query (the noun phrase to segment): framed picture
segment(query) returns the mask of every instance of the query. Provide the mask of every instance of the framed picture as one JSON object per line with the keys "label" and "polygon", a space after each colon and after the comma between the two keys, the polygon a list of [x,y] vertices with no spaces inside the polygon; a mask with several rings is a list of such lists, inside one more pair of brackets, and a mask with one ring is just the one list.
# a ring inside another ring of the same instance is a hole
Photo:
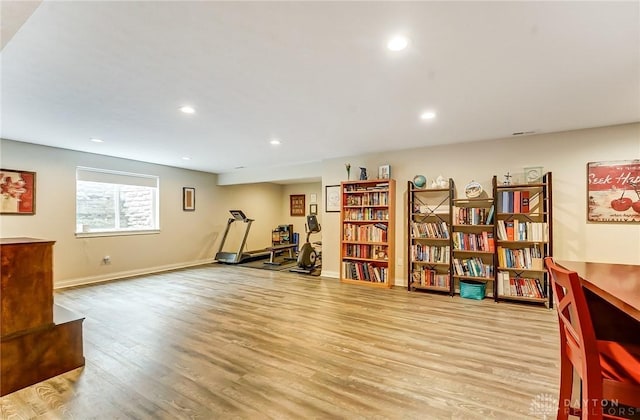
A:
{"label": "framed picture", "polygon": [[36,173],[22,170],[0,169],[0,214],[31,215],[35,215],[35,199]]}
{"label": "framed picture", "polygon": [[312,215],[317,215],[318,213],[318,209],[317,204],[310,204],[310,209],[309,214]]}
{"label": "framed picture", "polygon": [[390,165],[382,165],[384,166],[379,166],[378,171],[378,179],[390,179]]}
{"label": "framed picture", "polygon": [[325,212],[340,212],[341,208],[340,189],[340,185],[329,185],[325,187]]}
{"label": "framed picture", "polygon": [[640,223],[640,159],[630,160],[591,162],[587,163],[587,222],[613,223]]}
{"label": "framed picture", "polygon": [[191,187],[183,187],[183,211],[195,211],[195,188]]}
{"label": "framed picture", "polygon": [[317,203],[317,194],[313,193],[311,194],[310,195],[310,201],[309,199],[310,204],[314,204]]}
{"label": "framed picture", "polygon": [[538,183],[542,182],[543,172],[543,167],[538,166],[536,167],[524,167],[524,179],[523,181],[529,184]]}
{"label": "framed picture", "polygon": [[305,216],[305,195],[303,194],[301,195],[290,195],[290,216]]}

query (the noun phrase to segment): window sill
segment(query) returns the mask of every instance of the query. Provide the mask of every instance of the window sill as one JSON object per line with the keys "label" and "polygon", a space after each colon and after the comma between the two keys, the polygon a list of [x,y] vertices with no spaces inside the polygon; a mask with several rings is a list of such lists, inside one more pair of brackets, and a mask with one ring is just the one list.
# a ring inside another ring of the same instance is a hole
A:
{"label": "window sill", "polygon": [[76,238],[106,237],[119,236],[147,235],[152,234],[159,234],[161,230],[158,229],[154,230],[148,230],[126,231],[113,231],[91,232],[76,232],[75,234]]}

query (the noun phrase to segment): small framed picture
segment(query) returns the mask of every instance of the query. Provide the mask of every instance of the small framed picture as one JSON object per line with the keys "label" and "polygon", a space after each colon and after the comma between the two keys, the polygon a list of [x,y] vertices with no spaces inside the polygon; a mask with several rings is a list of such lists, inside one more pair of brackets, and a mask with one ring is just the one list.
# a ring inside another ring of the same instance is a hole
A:
{"label": "small framed picture", "polygon": [[341,200],[340,198],[341,194],[340,189],[340,185],[327,185],[325,188],[325,212],[340,212]]}
{"label": "small framed picture", "polygon": [[379,166],[378,173],[378,179],[390,179],[390,165],[381,165],[383,166]]}
{"label": "small framed picture", "polygon": [[183,187],[183,211],[195,211],[195,188],[191,187]]}
{"label": "small framed picture", "polygon": [[318,209],[317,204],[310,204],[310,208],[309,213],[311,215],[317,215],[318,213]]}
{"label": "small framed picture", "polygon": [[537,183],[541,182],[543,174],[543,167],[539,166],[535,167],[524,167],[524,181],[529,184]]}

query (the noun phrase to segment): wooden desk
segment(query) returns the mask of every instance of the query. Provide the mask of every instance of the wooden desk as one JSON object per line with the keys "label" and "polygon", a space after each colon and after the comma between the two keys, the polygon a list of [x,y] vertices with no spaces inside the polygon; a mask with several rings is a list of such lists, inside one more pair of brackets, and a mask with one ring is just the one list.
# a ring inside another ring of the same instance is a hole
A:
{"label": "wooden desk", "polygon": [[558,264],[569,270],[577,272],[580,278],[591,313],[595,331],[598,338],[603,339],[640,343],[640,265],[633,265],[564,261],[557,261]]}
{"label": "wooden desk", "polygon": [[557,263],[569,270],[577,272],[581,279],[583,287],[589,290],[622,311],[633,317],[640,322],[640,265],[632,265],[597,263],[568,261],[558,261]]}

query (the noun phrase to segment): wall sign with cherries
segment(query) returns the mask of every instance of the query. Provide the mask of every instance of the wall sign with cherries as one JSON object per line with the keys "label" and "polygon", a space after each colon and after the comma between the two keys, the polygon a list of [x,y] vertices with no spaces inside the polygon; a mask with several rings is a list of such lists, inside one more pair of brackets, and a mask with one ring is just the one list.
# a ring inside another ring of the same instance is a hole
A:
{"label": "wall sign with cherries", "polygon": [[588,162],[587,167],[587,178],[588,206],[587,220],[591,222],[620,223],[640,223],[640,159],[634,160],[609,161],[601,162]]}

